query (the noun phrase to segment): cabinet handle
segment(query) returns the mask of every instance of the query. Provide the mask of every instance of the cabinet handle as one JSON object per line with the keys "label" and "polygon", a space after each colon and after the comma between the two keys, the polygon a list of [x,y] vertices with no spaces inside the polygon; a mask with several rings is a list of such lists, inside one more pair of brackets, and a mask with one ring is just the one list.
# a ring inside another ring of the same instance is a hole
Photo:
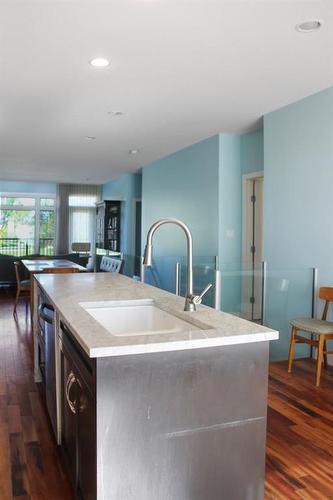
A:
{"label": "cabinet handle", "polygon": [[65,389],[66,398],[68,405],[73,414],[76,414],[76,410],[75,406],[76,402],[71,401],[69,394],[73,384],[76,382],[76,378],[73,372],[71,371],[68,376],[66,384],[66,391]]}
{"label": "cabinet handle", "polygon": [[39,321],[40,323],[40,318],[44,320],[46,322],[50,324],[53,324],[53,320],[48,316],[46,315],[44,311],[45,309],[49,311],[54,314],[54,310],[53,307],[48,305],[49,304],[41,303],[38,308],[38,313]]}
{"label": "cabinet handle", "polygon": [[87,406],[87,399],[84,394],[82,390],[82,386],[79,379],[76,379],[76,381],[79,387],[80,387],[79,406],[78,410],[80,414],[81,413],[84,412]]}

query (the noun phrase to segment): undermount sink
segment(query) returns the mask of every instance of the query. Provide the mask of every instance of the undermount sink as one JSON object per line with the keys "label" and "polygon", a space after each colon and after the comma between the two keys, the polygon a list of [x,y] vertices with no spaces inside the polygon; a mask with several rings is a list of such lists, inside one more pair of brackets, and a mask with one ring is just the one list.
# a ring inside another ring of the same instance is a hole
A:
{"label": "undermount sink", "polygon": [[111,301],[79,303],[89,314],[114,336],[133,336],[184,332],[199,329],[198,327],[162,310],[155,305],[153,300],[147,299],[142,300]]}

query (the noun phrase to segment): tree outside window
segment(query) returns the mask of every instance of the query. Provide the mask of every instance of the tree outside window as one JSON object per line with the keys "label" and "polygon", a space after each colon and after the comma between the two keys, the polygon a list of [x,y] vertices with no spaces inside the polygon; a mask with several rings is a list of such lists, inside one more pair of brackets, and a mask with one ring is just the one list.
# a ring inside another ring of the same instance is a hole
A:
{"label": "tree outside window", "polygon": [[1,194],[0,197],[0,253],[5,254],[19,256],[37,253],[48,255],[52,255],[54,251],[55,211],[55,199],[29,195],[14,196]]}

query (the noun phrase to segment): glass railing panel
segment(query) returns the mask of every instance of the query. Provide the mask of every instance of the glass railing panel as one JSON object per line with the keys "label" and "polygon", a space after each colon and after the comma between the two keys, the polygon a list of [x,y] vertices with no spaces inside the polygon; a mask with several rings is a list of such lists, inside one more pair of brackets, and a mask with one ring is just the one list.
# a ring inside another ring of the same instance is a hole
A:
{"label": "glass railing panel", "polygon": [[242,273],[239,262],[237,263],[220,263],[221,277],[221,310],[239,316],[242,311]]}
{"label": "glass railing panel", "polygon": [[181,281],[180,290],[182,290],[183,274],[184,276],[183,269],[184,265],[181,256],[169,256],[155,255],[153,258],[153,265],[149,267],[145,267],[145,282],[152,285],[175,294],[176,288],[176,264],[178,261],[181,265],[181,272],[180,270]]}
{"label": "glass railing panel", "polygon": [[[185,297],[187,285],[187,259],[183,256],[171,256],[155,255],[153,258],[153,265],[150,267],[145,267],[144,276],[145,274],[145,282],[152,285],[172,293],[176,293],[176,264],[180,264],[179,275],[179,294]],[[193,273],[194,293],[199,294],[209,282],[214,283],[214,276],[215,256],[202,256],[193,258]],[[213,290],[209,290],[203,302],[210,306],[214,303],[213,296],[214,298]]]}
{"label": "glass railing panel", "polygon": [[[253,268],[252,263],[220,263],[221,277],[219,283],[221,291],[221,299],[220,306],[221,310],[255,322],[261,323],[280,332],[280,340],[272,342],[270,347],[272,359],[286,359],[288,353],[290,334],[290,321],[297,317],[310,317],[312,302],[312,269],[308,268],[285,270],[272,269],[268,264],[265,276],[262,263],[255,264]],[[187,270],[186,256],[154,256],[152,267],[145,267],[144,282],[172,293],[176,292],[176,262],[180,264],[179,292],[181,296],[186,296]],[[200,256],[194,258],[193,267],[194,294],[199,294],[209,282],[215,286],[210,290],[204,298],[203,303],[214,308],[216,289],[215,284],[216,276],[214,256]],[[123,275],[140,279],[141,257],[127,254],[121,254],[124,261]],[[297,356],[309,356],[309,348],[306,346],[297,346]]]}
{"label": "glass railing panel", "polygon": [[[213,308],[214,304],[215,292],[215,256],[201,256],[199,257],[194,257],[193,262],[193,288],[194,294],[199,295],[210,282],[214,286],[207,292],[203,298],[202,303]],[[183,258],[181,263],[180,284],[180,295],[185,297],[187,288],[187,264]]]}
{"label": "glass railing panel", "polygon": [[[313,270],[309,268],[293,269],[272,269],[269,265],[267,270],[266,287],[265,325],[280,332],[280,337],[278,341],[272,342],[270,348],[271,358],[276,360],[287,359],[289,347],[290,335],[290,320],[297,318],[310,318],[312,313],[313,285]],[[304,344],[297,344],[295,357],[304,357],[309,356],[310,348]]]}
{"label": "glass railing panel", "polygon": [[251,321],[261,322],[262,318],[262,263],[254,264],[247,262],[237,263],[223,263],[220,265],[221,275],[221,293],[222,297],[221,304],[221,309],[226,312],[236,315]]}
{"label": "glass railing panel", "polygon": [[[265,273],[262,263],[255,264],[249,263],[221,263],[221,310],[239,316],[245,319],[263,324],[280,332],[280,339],[271,343],[270,350],[272,359],[287,359],[289,347],[290,333],[290,321],[298,317],[311,317],[313,296],[313,269],[309,268],[289,269],[275,269],[267,264]],[[309,347],[305,345],[297,345],[296,356],[309,356]]]}

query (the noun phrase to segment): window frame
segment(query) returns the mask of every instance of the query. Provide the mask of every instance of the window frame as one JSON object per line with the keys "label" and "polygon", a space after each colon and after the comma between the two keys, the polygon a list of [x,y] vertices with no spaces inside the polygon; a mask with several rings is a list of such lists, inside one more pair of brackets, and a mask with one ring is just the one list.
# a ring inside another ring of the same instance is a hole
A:
{"label": "window frame", "polygon": [[[54,211],[54,228],[53,237],[54,243],[56,236],[57,214],[57,210],[56,203],[57,205],[56,197],[56,193],[40,193],[18,192],[10,192],[0,191],[0,210],[9,210],[30,211],[35,210],[34,244],[35,242],[35,253],[39,255],[40,249],[40,211]],[[6,205],[1,203],[1,197],[14,198],[26,198],[35,199],[35,206],[24,206]],[[45,198],[54,199],[55,202],[53,207],[41,207],[41,199]]]}

